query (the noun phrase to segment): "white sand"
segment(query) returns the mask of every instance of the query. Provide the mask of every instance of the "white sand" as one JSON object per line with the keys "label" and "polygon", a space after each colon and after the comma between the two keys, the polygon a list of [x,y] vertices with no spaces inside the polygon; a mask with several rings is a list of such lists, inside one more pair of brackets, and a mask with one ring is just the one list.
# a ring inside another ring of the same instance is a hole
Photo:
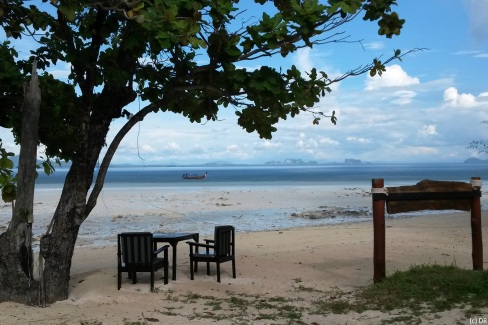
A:
{"label": "white sand", "polygon": [[[258,314],[265,311],[250,307],[242,314],[239,307],[221,303],[222,309],[212,308],[219,301],[233,296],[252,301],[270,301],[274,298],[297,298],[291,304],[304,307],[300,320],[307,324],[375,324],[403,313],[384,314],[376,311],[360,313],[317,315],[312,313],[314,301],[333,296],[335,290],[352,291],[356,287],[371,284],[373,275],[373,230],[370,215],[365,222],[281,229],[258,232],[239,231],[240,224],[255,224],[267,216],[246,215],[245,211],[284,209],[282,219],[287,219],[290,211],[299,212],[323,207],[342,207],[349,211],[355,211],[370,207],[371,199],[363,189],[322,189],[318,188],[285,188],[281,190],[252,189],[177,193],[151,190],[121,191],[114,190],[104,191],[103,198],[87,221],[73,259],[70,298],[45,308],[30,307],[13,303],[0,303],[0,324],[127,324],[131,322],[138,324],[285,324],[288,319],[267,320]],[[194,232],[192,223],[204,228],[201,235],[209,234],[215,221],[235,224],[237,231],[237,279],[232,279],[230,263],[222,264],[222,283],[217,283],[213,266],[211,276],[207,276],[203,263],[193,282],[189,277],[188,250],[184,242],[178,246],[177,280],[166,285],[157,277],[156,292],[149,292],[149,277],[143,274],[138,275],[139,283],[134,285],[124,278],[121,291],[116,288],[116,252],[115,233],[129,229],[131,224],[143,224],[139,229],[167,231],[171,229]],[[470,216],[469,212],[387,219],[386,260],[388,273],[398,270],[407,270],[411,265],[426,264],[457,265],[464,268],[472,269]],[[56,191],[46,191],[36,195],[36,223],[42,224],[48,221],[56,200]],[[423,317],[423,324],[436,324],[469,323],[461,309]],[[197,211],[211,215],[228,210],[232,213],[243,210],[242,215],[202,222],[191,216]],[[90,234],[96,235],[98,231],[106,232],[106,245],[94,245]],[[5,225],[8,206],[0,210],[0,226]],[[488,224],[488,216],[483,211],[483,226]],[[233,315],[231,319],[217,320],[219,316]],[[345,213],[339,209],[336,214],[341,218]],[[488,310],[484,310],[480,317],[488,316]],[[486,249],[483,260],[488,261]],[[487,229],[486,225],[483,230],[486,239]]]}

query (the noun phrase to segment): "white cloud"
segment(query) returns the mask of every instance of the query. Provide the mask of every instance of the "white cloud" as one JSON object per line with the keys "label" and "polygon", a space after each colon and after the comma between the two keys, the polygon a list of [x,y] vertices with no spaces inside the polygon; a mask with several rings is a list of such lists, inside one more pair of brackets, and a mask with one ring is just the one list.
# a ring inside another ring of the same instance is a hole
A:
{"label": "white cloud", "polygon": [[370,143],[370,140],[366,139],[367,138],[353,137],[347,137],[346,139],[351,142],[362,143]]}
{"label": "white cloud", "polygon": [[67,80],[68,77],[71,72],[71,64],[66,63],[63,67],[56,65],[55,67],[58,69],[48,69],[48,72],[52,74],[54,77],[63,80]]}
{"label": "white cloud", "polygon": [[418,134],[424,136],[436,135],[438,134],[436,130],[436,125],[424,125],[421,130],[418,131]]}
{"label": "white cloud", "polygon": [[240,65],[236,65],[236,68],[239,69],[244,69],[249,72],[250,72],[261,69],[262,65],[248,66]]}
{"label": "white cloud", "polygon": [[140,145],[140,147],[139,151],[142,153],[155,153],[159,151],[153,147],[152,146],[147,144],[142,144],[144,145]]}
{"label": "white cloud", "polygon": [[473,55],[481,53],[479,52],[481,51],[473,50],[460,50],[462,51],[458,51],[452,54],[456,55]]}
{"label": "white cloud", "polygon": [[397,65],[393,65],[386,67],[386,71],[381,76],[370,77],[368,74],[366,82],[366,90],[376,90],[384,88],[394,87],[398,87],[416,85],[420,83],[419,79],[415,77],[411,77],[403,70],[401,66]]}
{"label": "white cloud", "polygon": [[165,146],[167,149],[174,150],[180,150],[180,145],[175,142],[171,142],[169,143]]}
{"label": "white cloud", "polygon": [[380,50],[384,48],[384,43],[382,42],[371,42],[369,43],[365,43],[364,46],[365,48],[373,50]]}
{"label": "white cloud", "polygon": [[478,50],[473,50],[471,51],[465,50],[461,51],[459,51],[452,54],[457,55],[471,55],[476,58],[488,58],[488,53],[485,53]]}
{"label": "white cloud", "polygon": [[262,150],[274,150],[282,148],[283,146],[281,142],[277,142],[266,140],[262,140],[264,141],[256,142],[254,145],[254,149],[259,151]]}
{"label": "white cloud", "polygon": [[197,144],[194,144],[192,148],[192,153],[199,154],[203,154],[207,153],[207,151],[205,147],[201,145]]}
{"label": "white cloud", "polygon": [[423,155],[429,155],[436,154],[438,153],[438,149],[433,147],[428,147],[424,146],[418,147],[409,147],[411,146],[404,148],[406,156],[414,155],[418,155],[416,156]]}
{"label": "white cloud", "polygon": [[320,138],[318,142],[321,144],[330,145],[337,145],[341,144],[339,142],[328,137],[324,138]]}
{"label": "white cloud", "polygon": [[295,58],[296,62],[296,65],[299,70],[305,72],[309,72],[313,67],[314,69],[314,65],[312,62],[311,56],[310,54],[312,50],[309,48],[302,48],[297,50],[297,53]]}
{"label": "white cloud", "polygon": [[224,155],[220,157],[223,159],[227,159],[229,158],[242,160],[251,158],[252,157],[250,153],[241,146],[236,144],[233,144],[226,146]]}
{"label": "white cloud", "polygon": [[[302,77],[308,78],[307,74],[314,68],[319,71],[323,71],[326,72],[329,78],[333,79],[342,75],[344,75],[336,68],[328,65],[324,59],[325,55],[323,51],[307,48],[302,48],[297,50],[296,54],[292,58],[293,62],[302,73]],[[329,86],[333,91],[339,89],[339,83],[334,83]]]}
{"label": "white cloud", "polygon": [[480,101],[485,102],[483,101],[488,101],[488,92],[483,92],[479,94],[478,99]]}
{"label": "white cloud", "polygon": [[457,89],[454,87],[448,87],[444,92],[444,96],[443,96],[445,104],[448,106],[453,107],[457,107],[466,108],[475,106],[477,104],[475,95],[469,94],[459,94]]}
{"label": "white cloud", "polygon": [[226,147],[226,151],[231,153],[235,153],[240,152],[240,146],[235,144],[231,144],[233,145],[229,145]]}
{"label": "white cloud", "polygon": [[400,105],[404,105],[409,104],[413,101],[412,100],[417,94],[416,92],[407,90],[400,90],[402,91],[397,91],[393,93],[393,96],[396,98],[392,100],[392,103]]}
{"label": "white cloud", "polygon": [[299,150],[304,151],[309,151],[318,147],[318,146],[317,142],[313,139],[310,138],[308,139],[303,138],[298,141],[297,140],[296,146]]}

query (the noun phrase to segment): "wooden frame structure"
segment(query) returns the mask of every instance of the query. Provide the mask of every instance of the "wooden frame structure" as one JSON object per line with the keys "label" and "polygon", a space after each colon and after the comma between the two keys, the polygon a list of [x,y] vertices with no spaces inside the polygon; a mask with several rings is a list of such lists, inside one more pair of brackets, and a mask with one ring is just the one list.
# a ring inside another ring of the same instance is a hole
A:
{"label": "wooden frame structure", "polygon": [[471,211],[472,249],[473,270],[483,270],[483,250],[481,220],[481,181],[480,177],[472,177],[470,183],[458,182],[424,180],[413,186],[405,186],[384,188],[384,179],[372,179],[372,197],[374,240],[374,250],[373,254],[374,274],[373,279],[374,283],[382,281],[386,276],[385,249],[385,203],[389,214],[404,212],[426,210],[454,210]]}

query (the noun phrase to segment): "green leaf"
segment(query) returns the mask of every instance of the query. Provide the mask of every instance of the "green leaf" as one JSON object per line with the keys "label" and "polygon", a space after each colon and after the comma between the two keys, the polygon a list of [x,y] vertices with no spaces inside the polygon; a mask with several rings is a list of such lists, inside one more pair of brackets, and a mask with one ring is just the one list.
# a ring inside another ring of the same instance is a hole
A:
{"label": "green leaf", "polygon": [[9,157],[5,156],[1,155],[3,156],[0,159],[0,169],[13,169],[14,165],[13,161],[7,158]]}
{"label": "green leaf", "polygon": [[64,4],[60,4],[58,8],[61,11],[68,21],[74,21],[75,19],[75,8]]}
{"label": "green leaf", "polygon": [[140,2],[133,7],[132,10],[137,11],[138,11],[144,8],[144,2],[142,1]]}
{"label": "green leaf", "polygon": [[1,189],[2,200],[7,203],[12,202],[16,199],[16,188],[15,184],[13,184],[9,183],[9,184],[4,185]]}

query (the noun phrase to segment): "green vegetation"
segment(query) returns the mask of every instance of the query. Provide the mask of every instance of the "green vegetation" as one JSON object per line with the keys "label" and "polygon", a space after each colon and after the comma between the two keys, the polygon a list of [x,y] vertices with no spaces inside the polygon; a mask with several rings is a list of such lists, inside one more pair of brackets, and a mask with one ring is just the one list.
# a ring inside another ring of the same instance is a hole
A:
{"label": "green vegetation", "polygon": [[488,307],[488,272],[482,271],[463,270],[455,266],[446,266],[432,265],[430,266],[415,266],[406,272],[396,272],[380,284],[365,288],[361,292],[361,297],[370,304],[382,306],[382,310],[386,311],[401,308],[407,308],[416,311],[438,312],[465,305],[473,308]]}
{"label": "green vegetation", "polygon": [[[412,267],[406,271],[398,271],[386,278],[383,282],[349,291],[335,290],[325,292],[298,285],[290,297],[236,294],[232,292],[226,292],[226,297],[203,296],[196,293],[188,293],[177,298],[172,293],[167,298],[167,305],[159,313],[168,316],[182,316],[194,321],[199,319],[230,320],[232,324],[246,324],[259,320],[268,320],[272,323],[289,324],[307,324],[305,317],[316,315],[345,314],[351,312],[361,313],[371,310],[389,315],[381,324],[417,324],[425,318],[434,320],[440,317],[438,313],[453,309],[462,309],[465,319],[457,320],[463,323],[467,318],[483,315],[488,307],[488,272],[461,269],[455,266],[421,265]],[[181,304],[194,304],[191,314],[187,315],[183,313]]]}
{"label": "green vegetation", "polygon": [[346,313],[353,311],[360,313],[369,310],[376,310],[386,313],[397,311],[401,312],[401,318],[393,317],[390,321],[406,323],[415,323],[427,314],[434,314],[456,308],[463,309],[466,317],[481,314],[481,308],[488,308],[488,272],[461,269],[455,266],[425,265],[411,267],[408,271],[398,271],[388,277],[382,283],[360,288],[356,292],[348,294],[338,291],[330,298],[314,302],[315,308],[315,313],[323,314],[336,313]]}

